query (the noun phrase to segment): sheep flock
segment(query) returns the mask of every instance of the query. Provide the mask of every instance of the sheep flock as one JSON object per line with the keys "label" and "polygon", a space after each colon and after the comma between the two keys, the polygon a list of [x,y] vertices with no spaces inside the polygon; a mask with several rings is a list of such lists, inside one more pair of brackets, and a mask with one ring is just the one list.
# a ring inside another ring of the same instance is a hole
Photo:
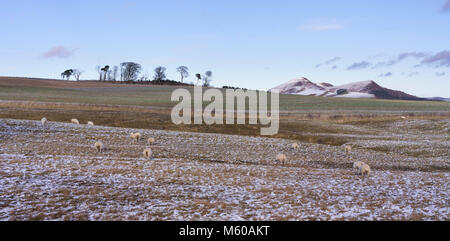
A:
{"label": "sheep flock", "polygon": [[[304,142],[296,143],[288,139],[174,131],[107,127],[98,122],[94,127],[85,123],[89,121],[80,117],[78,125],[72,124],[70,117],[65,123],[52,122],[48,115],[45,121],[33,121],[0,119],[0,194],[2,201],[0,208],[0,220],[198,220],[443,220],[450,220],[448,205],[449,188],[448,157],[440,152],[434,157],[416,157],[390,152],[372,150],[357,140],[351,140],[344,144],[353,147],[350,153],[341,145],[324,145]],[[441,121],[436,123],[446,129],[449,125]],[[426,132],[419,138],[430,140]],[[404,131],[393,125],[391,131]],[[409,120],[405,124],[426,122]],[[130,137],[139,132],[138,139]],[[392,141],[385,144],[392,146]]]}

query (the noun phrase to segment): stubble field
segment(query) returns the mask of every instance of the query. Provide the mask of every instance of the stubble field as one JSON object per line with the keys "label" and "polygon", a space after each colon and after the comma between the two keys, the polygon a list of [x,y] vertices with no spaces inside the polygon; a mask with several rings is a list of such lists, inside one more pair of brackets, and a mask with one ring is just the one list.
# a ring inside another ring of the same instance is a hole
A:
{"label": "stubble field", "polygon": [[[260,126],[244,125],[173,125],[170,120],[170,94],[176,87],[158,86],[122,85],[92,82],[78,83],[50,80],[11,78],[0,78],[0,220],[449,220],[450,140],[450,104],[445,102],[336,99],[319,97],[281,96],[281,114],[280,133],[274,137],[259,137]],[[371,178],[363,180],[352,167],[354,161],[364,161],[372,167]],[[285,166],[274,161],[278,153],[285,153],[289,161]],[[144,139],[135,143],[128,137],[131,132],[142,132]],[[101,153],[95,152],[94,143],[99,140],[105,144],[106,150]],[[145,159],[142,154],[145,147],[153,148],[153,159]],[[353,145],[353,151],[346,155],[342,144]],[[73,125],[67,122],[72,118],[78,118],[83,125]],[[150,147],[145,140],[154,136],[156,143]],[[46,116],[50,122],[43,127],[39,120]],[[294,141],[301,147],[297,150],[289,148]],[[88,121],[95,121],[96,127],[84,125]]]}
{"label": "stubble field", "polygon": [[[357,147],[349,156],[340,147],[303,143],[298,150],[290,149],[291,141],[282,139],[212,134],[86,126],[51,122],[43,128],[39,122],[2,119],[0,123],[0,219],[5,220],[449,220],[449,154],[436,149],[435,157],[414,157],[399,153],[385,153]],[[152,160],[145,159],[141,153],[147,145],[145,141],[133,142],[128,135],[139,130],[145,137],[155,137],[156,143],[151,147],[154,153]],[[362,160],[372,166],[371,178],[363,180],[355,174],[351,164],[355,160]],[[290,162],[283,166],[274,160],[277,153],[286,153]],[[92,145],[99,139],[107,146],[104,152],[98,154]],[[449,139],[444,144],[448,151]],[[418,124],[412,121],[411,126]]]}

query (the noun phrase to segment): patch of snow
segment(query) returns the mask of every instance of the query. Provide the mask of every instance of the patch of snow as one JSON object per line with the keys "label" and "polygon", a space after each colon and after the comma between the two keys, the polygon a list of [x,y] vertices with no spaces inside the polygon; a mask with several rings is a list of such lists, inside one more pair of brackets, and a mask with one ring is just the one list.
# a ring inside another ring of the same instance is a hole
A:
{"label": "patch of snow", "polygon": [[375,95],[366,93],[356,92],[349,92],[349,93],[341,95],[337,95],[334,97],[338,97],[353,98],[375,98]]}

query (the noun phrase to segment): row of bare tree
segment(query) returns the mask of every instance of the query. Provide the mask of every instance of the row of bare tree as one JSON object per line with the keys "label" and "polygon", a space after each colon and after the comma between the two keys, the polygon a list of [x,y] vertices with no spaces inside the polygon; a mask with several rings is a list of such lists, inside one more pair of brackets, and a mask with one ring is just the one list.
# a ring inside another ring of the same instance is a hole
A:
{"label": "row of bare tree", "polygon": [[[155,74],[151,80],[147,74],[139,76],[142,70],[142,66],[140,64],[133,62],[124,62],[117,66],[113,66],[112,69],[109,65],[101,66],[97,66],[96,69],[99,75],[99,81],[117,81],[119,80],[125,82],[151,82],[149,81],[163,82],[167,80],[166,73],[167,68],[160,66],[154,69]],[[210,86],[212,79],[212,71],[206,71],[204,75],[198,73],[195,75],[197,79],[197,85],[201,84],[204,86]],[[80,79],[80,77],[83,71],[78,69],[69,69],[60,74],[63,79],[69,80],[72,75],[78,82]],[[185,66],[180,66],[176,68],[176,70],[180,76],[181,83],[184,83],[184,79],[189,77],[189,68]],[[119,77],[119,72],[120,74],[120,80]]]}

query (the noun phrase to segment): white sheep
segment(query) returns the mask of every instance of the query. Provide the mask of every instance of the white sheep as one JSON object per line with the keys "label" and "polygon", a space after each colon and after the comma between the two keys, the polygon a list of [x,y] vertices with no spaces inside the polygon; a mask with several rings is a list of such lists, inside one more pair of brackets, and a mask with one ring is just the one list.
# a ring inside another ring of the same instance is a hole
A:
{"label": "white sheep", "polygon": [[291,146],[291,148],[295,150],[299,149],[299,145],[297,143],[293,143]]}
{"label": "white sheep", "polygon": [[344,145],[345,152],[348,154],[349,153],[352,151],[352,146],[348,145]]}
{"label": "white sheep", "polygon": [[405,116],[401,116],[401,119],[405,120],[407,117]]}
{"label": "white sheep", "polygon": [[365,178],[367,175],[367,178],[369,178],[371,170],[370,166],[369,165],[364,163],[359,169],[359,171],[363,178]]}
{"label": "white sheep", "polygon": [[97,141],[94,145],[94,146],[97,150],[98,152],[102,152],[104,150],[104,146],[102,142],[101,141]]}
{"label": "white sheep", "polygon": [[139,141],[141,138],[141,134],[139,133],[131,133],[130,136],[131,138],[137,141]]}
{"label": "white sheep", "polygon": [[47,119],[45,117],[41,119],[41,122],[44,127],[47,122]]}
{"label": "white sheep", "polygon": [[143,155],[144,157],[148,159],[150,159],[152,155],[152,150],[150,148],[146,148],[145,150],[144,148]]}
{"label": "white sheep", "polygon": [[71,119],[71,123],[77,125],[79,125],[79,123],[78,119]]}
{"label": "white sheep", "polygon": [[353,168],[356,169],[356,174],[358,175],[362,174],[360,173],[361,169],[360,171],[361,166],[365,164],[364,162],[358,161],[356,162],[355,163],[354,161]]}
{"label": "white sheep", "polygon": [[285,154],[278,154],[276,160],[282,164],[283,165],[287,162],[287,158]]}
{"label": "white sheep", "polygon": [[147,140],[147,141],[149,145],[153,145],[155,143],[155,139],[151,137]]}
{"label": "white sheep", "polygon": [[94,126],[94,123],[92,121],[88,121],[87,124],[87,125],[92,126]]}

